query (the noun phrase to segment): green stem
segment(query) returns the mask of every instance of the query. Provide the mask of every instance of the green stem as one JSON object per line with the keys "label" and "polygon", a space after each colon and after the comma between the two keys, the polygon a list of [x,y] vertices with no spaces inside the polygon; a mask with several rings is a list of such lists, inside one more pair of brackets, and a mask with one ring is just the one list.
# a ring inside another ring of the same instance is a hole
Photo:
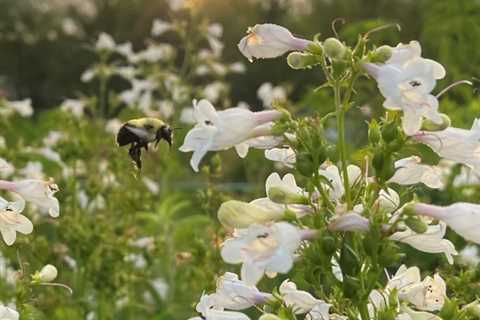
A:
{"label": "green stem", "polygon": [[108,116],[107,96],[107,84],[108,78],[104,76],[101,76],[99,82],[100,80],[100,93],[99,91],[100,112],[101,116],[105,117],[106,119]]}
{"label": "green stem", "polygon": [[351,210],[351,193],[348,175],[346,155],[345,122],[345,109],[341,103],[340,90],[340,86],[337,82],[334,87],[334,95],[335,105],[337,113],[337,127],[339,138],[338,144],[343,178],[347,208]]}

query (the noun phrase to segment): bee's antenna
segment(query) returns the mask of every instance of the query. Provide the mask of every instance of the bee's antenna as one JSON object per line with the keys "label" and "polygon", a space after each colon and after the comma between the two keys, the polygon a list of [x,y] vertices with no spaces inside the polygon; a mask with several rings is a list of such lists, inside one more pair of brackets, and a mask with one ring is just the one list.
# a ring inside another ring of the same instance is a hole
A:
{"label": "bee's antenna", "polygon": [[181,130],[185,128],[183,127],[174,127],[171,129],[176,130]]}

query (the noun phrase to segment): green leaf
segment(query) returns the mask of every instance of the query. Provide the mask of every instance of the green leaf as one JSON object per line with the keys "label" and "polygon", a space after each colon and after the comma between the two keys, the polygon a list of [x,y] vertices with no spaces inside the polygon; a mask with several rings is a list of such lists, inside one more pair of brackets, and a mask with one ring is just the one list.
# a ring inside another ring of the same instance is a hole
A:
{"label": "green leaf", "polygon": [[408,157],[414,155],[419,156],[422,160],[423,164],[433,165],[437,165],[441,158],[438,154],[425,144],[417,143],[412,144],[408,144],[403,147],[398,153],[404,157]]}

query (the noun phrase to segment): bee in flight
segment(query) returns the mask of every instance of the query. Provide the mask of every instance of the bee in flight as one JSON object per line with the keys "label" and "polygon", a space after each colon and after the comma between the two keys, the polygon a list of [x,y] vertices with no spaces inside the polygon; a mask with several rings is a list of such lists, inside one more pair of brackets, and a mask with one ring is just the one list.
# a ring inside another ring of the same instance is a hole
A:
{"label": "bee in flight", "polygon": [[144,148],[148,151],[149,143],[155,142],[155,148],[163,138],[170,146],[172,145],[173,129],[160,119],[146,117],[144,118],[132,119],[123,124],[119,130],[116,140],[120,147],[130,144],[129,154],[139,170],[142,168],[141,155],[141,149]]}

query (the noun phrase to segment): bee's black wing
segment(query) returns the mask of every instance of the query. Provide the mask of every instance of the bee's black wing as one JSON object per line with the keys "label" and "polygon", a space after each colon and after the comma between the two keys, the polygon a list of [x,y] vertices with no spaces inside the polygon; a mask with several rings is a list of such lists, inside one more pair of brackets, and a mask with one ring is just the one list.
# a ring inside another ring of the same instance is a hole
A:
{"label": "bee's black wing", "polygon": [[117,142],[119,146],[124,146],[131,143],[137,142],[140,140],[139,139],[138,135],[133,132],[132,129],[136,129],[127,123],[123,125],[122,126],[117,135]]}

